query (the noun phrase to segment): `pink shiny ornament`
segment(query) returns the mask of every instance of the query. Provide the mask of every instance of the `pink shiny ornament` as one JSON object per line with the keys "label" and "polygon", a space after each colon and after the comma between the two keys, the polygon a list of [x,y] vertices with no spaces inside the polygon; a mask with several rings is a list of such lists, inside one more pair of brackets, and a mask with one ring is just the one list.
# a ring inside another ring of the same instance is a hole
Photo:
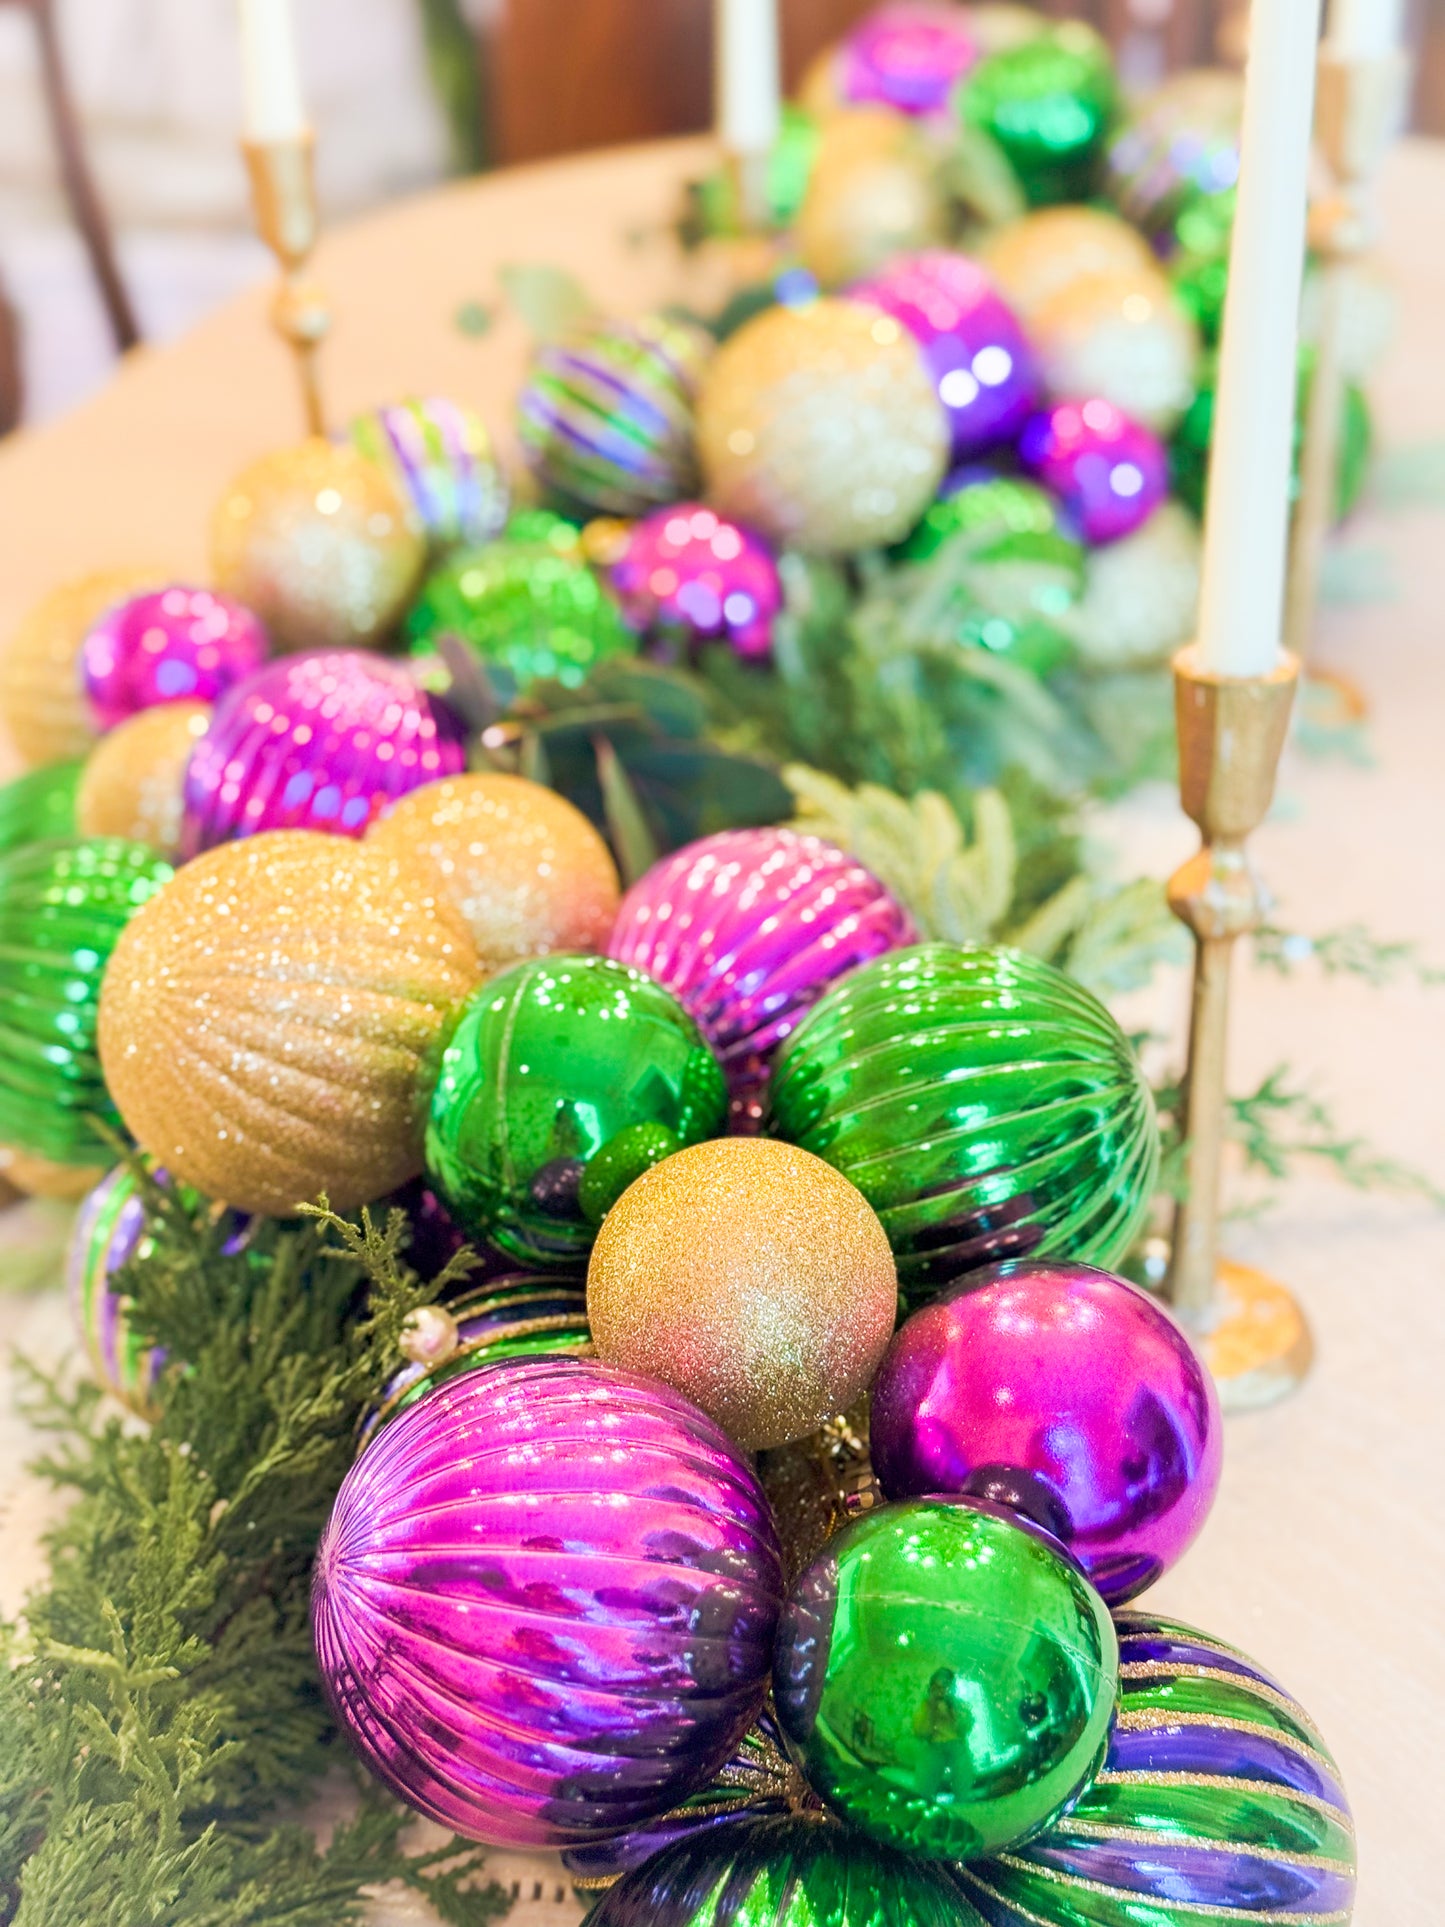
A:
{"label": "pink shiny ornament", "polygon": [[285,657],[268,664],[222,697],[186,768],[182,853],[186,860],[215,845],[259,832],[290,828],[322,830],[359,838],[390,801],[466,767],[462,723],[442,701],[424,691],[403,666],[369,652],[335,651]]}
{"label": "pink shiny ornament", "polygon": [[629,622],[640,631],[680,631],[692,641],[725,638],[742,658],[765,659],[771,652],[773,623],[783,604],[782,584],[774,555],[762,538],[697,502],[683,502],[649,513],[629,531],[624,550],[611,569],[611,581]]}
{"label": "pink shiny ornament", "polygon": [[847,36],[838,50],[837,93],[845,103],[882,103],[911,116],[941,116],[947,112],[954,86],[976,63],[981,52],[970,30],[966,10],[951,5],[927,4],[925,0],[905,0],[900,4],[883,5],[865,17]]}
{"label": "pink shiny ornament", "polygon": [[607,949],[612,958],[642,970],[673,992],[697,1023],[718,1055],[728,1079],[734,1130],[754,1131],[760,1123],[773,1056],[813,1004],[840,976],[875,957],[914,940],[911,919],[879,881],[851,856],[817,837],[782,827],[729,830],[686,846],[650,869],[624,898]]}
{"label": "pink shiny ornament", "polygon": [[909,1318],[894,1337],[875,1383],[871,1422],[873,1465],[889,1498],[958,1493],[1011,1504],[1056,1534],[1111,1606],[1135,1597],[1177,1561],[1201,1529],[1218,1487],[1222,1447],[1221,1413],[1211,1377],[1185,1335],[1156,1301],[1119,1277],[1087,1265],[1019,1261],[972,1274]]}
{"label": "pink shiny ornament", "polygon": [[1103,398],[1060,402],[1032,417],[1023,429],[1018,451],[1022,465],[1056,496],[1086,542],[1097,545],[1117,540],[1142,526],[1169,494],[1168,453],[1157,435]]}
{"label": "pink shiny ornament", "polygon": [[173,583],[162,590],[132,597],[108,609],[85,637],[80,658],[82,681],[99,728],[106,732],[140,711],[163,704],[184,701],[212,702],[263,664],[269,652],[268,636],[259,618],[236,600],[207,589]]}

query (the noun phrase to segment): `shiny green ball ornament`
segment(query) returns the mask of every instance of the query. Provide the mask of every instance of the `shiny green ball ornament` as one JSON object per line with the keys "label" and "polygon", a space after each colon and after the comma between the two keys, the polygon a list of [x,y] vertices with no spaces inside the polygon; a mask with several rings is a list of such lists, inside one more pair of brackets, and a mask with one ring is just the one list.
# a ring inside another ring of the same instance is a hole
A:
{"label": "shiny green ball ornament", "polygon": [[925,1302],[940,1285],[982,1265],[1037,1253],[1112,1268],[1129,1248],[1147,1213],[1158,1175],[1159,1136],[1153,1098],[1127,1037],[1102,1004],[1064,973],[1034,957],[1007,949],[934,943],[893,952],[852,973],[816,1006],[788,1044],[774,1072],[768,1130],[826,1159],[853,1182],[878,1212],[897,1258],[901,1291],[908,1306]]}
{"label": "shiny green ball ornament", "polygon": [[76,834],[76,801],[83,765],[80,761],[43,764],[0,787],[0,858],[25,845],[58,838],[73,838]]}
{"label": "shiny green ball ornament", "polygon": [[1012,165],[1030,205],[1041,205],[1087,199],[1093,187],[1105,139],[1119,103],[1117,83],[1109,47],[1093,29],[1079,21],[1066,21],[985,58],[962,83],[957,99],[965,125],[992,137]]}
{"label": "shiny green ball ornament", "polygon": [[[430,1183],[463,1227],[529,1263],[566,1266],[586,1257],[597,1228],[584,1203],[611,1202],[618,1181],[640,1153],[639,1126],[664,1126],[677,1149],[723,1133],[728,1097],[722,1071],[695,1024],[670,993],[640,972],[598,956],[555,955],[514,966],[483,985],[465,1007],[444,1054],[425,1139]],[[598,1158],[601,1176],[588,1183]]]}
{"label": "shiny green ball ornament", "polygon": [[736,1818],[684,1839],[645,1862],[611,1889],[589,1919],[589,1927],[983,1927],[980,1917],[947,1874],[810,1813]]}
{"label": "shiny green ball ornament", "polygon": [[1080,1570],[1048,1535],[1004,1510],[960,1499],[934,1497],[882,1508],[845,1527],[794,1583],[780,1626],[773,1681],[779,1720],[790,1749],[815,1793],[851,1826],[902,1851],[964,1862],[1004,1852],[1051,1823],[1098,1768],[1109,1731],[1118,1672],[1118,1645],[1107,1607]]}
{"label": "shiny green ball ornament", "polygon": [[113,1147],[94,1129],[93,1118],[117,1122],[102,1076],[96,1045],[97,1010],[102,978],[113,947],[132,916],[172,877],[173,869],[146,846],[113,839],[72,839],[25,845],[0,860],[0,1143],[59,1164],[107,1167],[114,1161]]}
{"label": "shiny green ball ornament", "polygon": [[908,538],[893,552],[898,560],[927,561],[955,536],[966,535],[977,540],[986,554],[991,544],[1004,542],[1011,536],[1055,535],[1060,531],[1056,500],[1038,484],[1015,476],[985,474],[945,493],[930,506]]}

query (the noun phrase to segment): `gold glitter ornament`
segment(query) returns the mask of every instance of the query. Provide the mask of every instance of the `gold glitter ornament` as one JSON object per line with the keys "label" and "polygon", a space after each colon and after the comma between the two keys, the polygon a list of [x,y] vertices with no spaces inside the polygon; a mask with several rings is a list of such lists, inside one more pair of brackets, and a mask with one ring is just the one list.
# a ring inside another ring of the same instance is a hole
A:
{"label": "gold glitter ornament", "polygon": [[1017,314],[1030,327],[1038,310],[1076,282],[1101,274],[1158,274],[1158,263],[1146,240],[1122,218],[1104,210],[1074,205],[1039,209],[996,229],[978,248],[977,255]]}
{"label": "gold glitter ornament", "polygon": [[940,182],[937,158],[923,134],[907,117],[884,106],[852,108],[825,120],[793,237],[802,264],[825,287],[837,287],[872,273],[893,255],[939,245],[947,235],[947,206]]}
{"label": "gold glitter ornament", "polygon": [[771,1139],[727,1138],[690,1147],[656,1164],[626,1190],[605,1218],[590,1259],[586,1308],[599,1358],[665,1380],[707,1412],[746,1450],[777,1446],[805,1437],[867,1392],[894,1327],[897,1299],[895,1266],[881,1224],[858,1190],[818,1158]]}
{"label": "gold glitter ornament", "polygon": [[183,779],[190,754],[209,723],[211,707],[203,703],[167,703],[136,713],[102,738],[92,751],[82,771],[76,802],[77,832],[83,837],[117,837],[144,844],[173,860],[179,848],[183,807]]}
{"label": "gold glitter ornament", "polygon": [[282,830],[218,847],[185,866],[128,925],[110,960],[100,1001],[99,1038],[102,1072],[129,1131],[175,1179],[244,1210],[282,1216],[323,1192],[343,1211],[381,1196],[420,1172],[425,1108],[445,1022],[483,976],[474,946],[456,911],[439,899],[432,870],[320,832]]}
{"label": "gold glitter ornament", "polygon": [[1133,273],[1102,273],[1077,279],[1037,308],[1029,320],[1030,336],[1046,388],[1055,399],[1103,398],[1155,431],[1167,435],[1194,399],[1200,347],[1197,327],[1157,266]]}
{"label": "gold glitter ornament", "polygon": [[244,603],[265,623],[276,651],[379,645],[397,622],[421,577],[427,546],[419,523],[385,470],[352,447],[314,438],[260,458],[243,471],[222,497],[211,523],[212,564],[216,587]]}
{"label": "gold glitter ornament", "polygon": [[83,687],[78,658],[87,633],[106,610],[131,596],[162,586],[168,578],[163,570],[128,568],[101,570],[65,584],[47,594],[28,612],[0,654],[0,714],[18,754],[27,767],[83,757],[100,732]]}
{"label": "gold glitter ornament", "polygon": [[728,518],[750,525],[778,544],[818,553],[844,553],[891,544],[907,534],[935,494],[946,465],[949,443],[948,421],[917,344],[896,321],[867,305],[841,299],[822,299],[800,307],[775,306],[750,320],[720,348],[705,379],[698,406],[698,437],[709,502]]}
{"label": "gold glitter ornament", "polygon": [[74,1202],[84,1198],[105,1175],[105,1168],[64,1164],[9,1146],[0,1146],[0,1178],[21,1193],[39,1198],[65,1202]]}
{"label": "gold glitter ornament", "polygon": [[1162,663],[1195,632],[1201,574],[1201,538],[1198,524],[1184,504],[1172,499],[1161,504],[1141,527],[1121,539],[1088,550],[1084,594],[1070,615],[1070,630],[1083,657],[1091,664],[1110,670],[1143,668]]}
{"label": "gold glitter ornament", "polygon": [[400,800],[368,833],[367,844],[383,853],[401,855],[409,851],[437,865],[443,894],[461,913],[489,970],[555,952],[593,952],[601,949],[615,919],[620,895],[618,875],[607,845],[585,816],[556,792],[521,777],[500,773],[472,773],[430,784]]}

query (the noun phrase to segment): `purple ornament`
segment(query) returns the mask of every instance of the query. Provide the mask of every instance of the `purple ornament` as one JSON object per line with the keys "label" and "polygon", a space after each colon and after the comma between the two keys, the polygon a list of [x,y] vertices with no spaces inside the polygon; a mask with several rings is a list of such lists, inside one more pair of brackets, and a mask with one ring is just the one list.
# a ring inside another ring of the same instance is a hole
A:
{"label": "purple ornament", "polygon": [[757,660],[771,654],[773,621],[782,607],[783,593],[777,562],[763,539],[700,503],[685,502],[651,512],[633,527],[610,576],[628,621],[637,629],[680,629],[692,640],[726,638],[741,657]]}
{"label": "purple ornament", "polygon": [[1018,449],[1021,461],[1058,499],[1086,542],[1098,545],[1116,540],[1138,529],[1165,499],[1169,485],[1168,455],[1160,438],[1105,399],[1061,402],[1029,419],[1023,430]]}
{"label": "purple ornament", "polygon": [[556,1356],[508,1360],[449,1381],[394,1418],[357,1461],[342,1486],[316,1558],[312,1620],[323,1682],[339,1719],[370,1768],[414,1808],[466,1836],[503,1847],[571,1847],[607,1839],[664,1813],[708,1783],[757,1715],[767,1688],[783,1583],[777,1543],[764,1495],[748,1465],[711,1420],[663,1384],[598,1363]]}
{"label": "purple ornament", "polygon": [[850,290],[850,297],[882,308],[910,332],[919,343],[950,422],[955,460],[969,457],[1019,434],[1036,403],[1038,386],[1034,358],[1021,325],[984,269],[966,256],[942,249],[902,256]]}
{"label": "purple ornament", "polygon": [[673,992],[697,1023],[723,1064],[731,1092],[733,1129],[755,1131],[761,1119],[772,1057],[817,999],[843,974],[887,951],[914,941],[910,918],[878,880],[852,857],[822,839],[785,828],[730,830],[690,844],[651,868],[623,899],[607,950],[612,958],[642,970]]}
{"label": "purple ornament", "polygon": [[1217,1489],[1222,1449],[1222,1423],[1212,1379],[1185,1336],[1154,1299],[1121,1279],[1089,1266],[1022,1262],[979,1271],[912,1316],[895,1336],[876,1380],[871,1420],[873,1465],[889,1498],[962,1493],[1012,1504],[1059,1537],[1112,1606],[1136,1596],[1178,1560],[1201,1528]]}
{"label": "purple ornament", "polygon": [[106,732],[146,708],[181,701],[211,702],[260,667],[269,653],[268,637],[259,619],[239,602],[207,589],[174,584],[158,591],[131,597],[109,609],[85,636],[80,659],[84,687],[100,729]]}
{"label": "purple ornament", "polygon": [[187,859],[223,842],[264,831],[291,828],[323,830],[359,838],[390,801],[465,768],[463,725],[440,699],[425,692],[404,667],[370,653],[336,651],[285,657],[267,665],[220,699],[206,735],[197,743],[186,772],[182,855]]}
{"label": "purple ornament", "polygon": [[981,52],[969,28],[967,13],[959,7],[906,0],[901,4],[883,5],[867,16],[846,36],[837,53],[837,90],[844,103],[882,103],[913,116],[941,116],[947,114],[954,85],[977,63]]}

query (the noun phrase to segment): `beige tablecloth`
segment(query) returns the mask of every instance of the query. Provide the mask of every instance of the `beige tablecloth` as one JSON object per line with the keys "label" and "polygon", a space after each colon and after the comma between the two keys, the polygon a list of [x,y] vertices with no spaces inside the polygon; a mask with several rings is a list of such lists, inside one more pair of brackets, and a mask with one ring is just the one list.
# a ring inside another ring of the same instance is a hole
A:
{"label": "beige tablecloth", "polygon": [[[1223,1491],[1204,1537],[1149,1601],[1241,1644],[1279,1674],[1313,1711],[1338,1756],[1355,1803],[1363,1862],[1358,1927],[1437,1927],[1445,1911],[1436,1864],[1445,1757],[1445,1522],[1439,1473],[1445,1458],[1445,1219],[1424,1202],[1358,1195],[1322,1178],[1292,1182],[1272,1217],[1234,1232],[1233,1253],[1287,1278],[1307,1305],[1320,1345],[1316,1371],[1292,1403],[1230,1424]],[[430,196],[333,235],[318,262],[340,318],[325,370],[334,414],[428,389],[474,400],[502,426],[526,348],[521,323],[505,314],[482,340],[455,327],[463,303],[494,301],[500,265],[541,261],[569,266],[601,302],[630,310],[677,293],[685,276],[666,234],[680,179],[701,151],[687,142],[515,173]],[[297,432],[289,368],[266,332],[259,288],[169,350],[137,356],[105,394],[71,417],[0,448],[0,633],[39,593],[70,572],[153,557],[184,570],[204,570],[206,514],[240,462]],[[1376,768],[1289,758],[1277,812],[1258,845],[1291,927],[1314,932],[1360,920],[1379,936],[1412,940],[1445,965],[1445,646],[1437,592],[1445,515],[1422,509],[1358,517],[1348,542],[1386,552],[1402,591],[1396,601],[1325,613],[1321,654],[1354,672],[1372,699]],[[1233,1055],[1239,1089],[1283,1060],[1328,1098],[1346,1125],[1445,1185],[1445,992],[1402,981],[1386,989],[1250,972],[1241,984]],[[1374,388],[1384,439],[1396,447],[1445,436],[1445,372],[1438,347],[1445,306],[1445,149],[1412,142],[1394,156],[1386,182],[1387,254],[1401,293],[1401,331]],[[46,1501],[14,1468],[24,1445],[17,1421],[0,1416],[0,1527],[6,1532],[0,1603],[12,1605],[36,1568],[29,1548]],[[1172,796],[1140,794],[1098,826],[1130,866],[1165,872],[1191,845]],[[0,1335],[44,1352],[67,1342],[54,1296],[0,1301]],[[572,1920],[552,1868],[498,1865],[524,1892],[518,1923]],[[1161,983],[1153,1007],[1178,1030],[1183,985]],[[7,1243],[21,1237],[34,1206],[0,1224]]]}

